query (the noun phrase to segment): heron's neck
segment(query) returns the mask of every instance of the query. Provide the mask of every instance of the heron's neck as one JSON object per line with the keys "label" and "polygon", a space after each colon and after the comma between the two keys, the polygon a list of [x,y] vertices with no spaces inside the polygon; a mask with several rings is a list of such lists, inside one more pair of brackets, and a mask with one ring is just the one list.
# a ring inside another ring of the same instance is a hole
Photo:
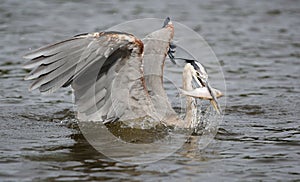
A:
{"label": "heron's neck", "polygon": [[[197,121],[196,120],[197,110],[195,100],[193,97],[187,96],[186,97],[186,109],[185,122],[187,127],[191,128],[195,126]],[[190,64],[187,64],[184,69],[183,74],[183,89],[188,91],[193,90],[192,83],[192,74],[189,68]]]}

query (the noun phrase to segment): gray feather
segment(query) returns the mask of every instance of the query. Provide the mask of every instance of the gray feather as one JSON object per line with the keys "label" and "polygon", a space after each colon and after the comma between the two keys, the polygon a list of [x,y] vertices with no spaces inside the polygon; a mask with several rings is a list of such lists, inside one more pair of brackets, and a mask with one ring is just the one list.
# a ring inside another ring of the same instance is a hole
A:
{"label": "gray feather", "polygon": [[[29,90],[39,89],[40,92],[49,93],[53,92],[63,86],[71,85],[75,93],[75,102],[78,106],[79,112],[86,115],[95,114],[100,115],[103,121],[107,120],[112,121],[118,118],[117,113],[121,114],[120,110],[125,106],[118,106],[118,103],[113,103],[117,106],[112,107],[112,85],[118,74],[117,72],[128,62],[133,61],[137,64],[132,64],[140,71],[130,74],[137,74],[133,78],[142,78],[141,66],[142,52],[134,53],[132,58],[131,51],[143,50],[141,43],[132,42],[138,39],[133,39],[132,35],[114,32],[108,33],[98,33],[78,36],[67,40],[43,47],[25,55],[24,59],[32,59],[23,66],[27,68],[36,68],[27,75],[25,79],[34,81]],[[144,91],[144,97],[148,97],[141,79],[138,79],[139,86],[138,89]],[[126,67],[130,70],[130,66]],[[117,108],[117,112],[113,109]]]}
{"label": "gray feather", "polygon": [[28,59],[33,59],[42,56],[50,56],[56,54],[62,50],[68,49],[73,47],[77,47],[81,44],[83,43],[81,38],[73,38],[64,41],[49,45],[45,46],[31,52],[24,55],[23,58]]}

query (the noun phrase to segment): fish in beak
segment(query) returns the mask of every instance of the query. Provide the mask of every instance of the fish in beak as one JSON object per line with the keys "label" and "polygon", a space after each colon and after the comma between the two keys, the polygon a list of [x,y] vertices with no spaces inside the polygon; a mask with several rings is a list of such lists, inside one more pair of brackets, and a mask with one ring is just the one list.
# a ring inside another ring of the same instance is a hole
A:
{"label": "fish in beak", "polygon": [[[181,89],[181,93],[184,95],[193,97],[201,99],[210,100],[210,102],[218,114],[221,114],[221,110],[217,100],[218,97],[224,96],[222,92],[216,89],[211,87],[208,81],[208,75],[203,65],[199,62],[197,60],[175,57],[176,48],[177,46],[172,42],[170,42],[169,49],[167,53],[167,54],[170,59],[172,63],[176,64],[175,60],[183,60],[187,63],[191,64],[194,70],[192,70],[193,80],[194,80],[196,84],[195,89],[190,91],[184,90]],[[165,21],[163,27],[165,27],[171,22],[169,16]]]}
{"label": "fish in beak", "polygon": [[221,110],[219,105],[218,102],[217,98],[223,96],[223,93],[220,91],[214,88],[212,88],[208,82],[206,82],[204,87],[200,87],[196,88],[193,90],[189,91],[183,90],[181,88],[181,93],[184,95],[192,97],[206,100],[210,100],[210,102],[214,108],[217,112],[219,114],[221,114]]}
{"label": "fish in beak", "polygon": [[193,97],[201,99],[210,100],[210,102],[218,114],[221,114],[221,110],[217,99],[218,98],[224,95],[223,94],[221,91],[211,87],[208,81],[208,75],[204,67],[198,62],[194,60],[185,60],[193,66],[194,70],[192,71],[193,79],[195,82],[195,89],[190,91],[182,90],[181,89],[182,94]]}

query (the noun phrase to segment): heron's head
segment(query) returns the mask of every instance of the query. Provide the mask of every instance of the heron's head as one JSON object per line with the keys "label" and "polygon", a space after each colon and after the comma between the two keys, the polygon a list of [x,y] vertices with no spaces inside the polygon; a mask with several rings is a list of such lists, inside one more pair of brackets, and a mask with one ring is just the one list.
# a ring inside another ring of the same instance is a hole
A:
{"label": "heron's head", "polygon": [[202,64],[195,60],[186,60],[187,63],[190,63],[190,70],[192,74],[193,80],[196,83],[195,86],[197,88],[192,91],[185,91],[184,94],[190,96],[197,98],[209,100],[215,109],[218,113],[221,113],[220,107],[218,103],[217,98],[223,96],[222,92],[218,90],[211,87],[208,81],[208,75],[206,71],[206,70]]}
{"label": "heron's head", "polygon": [[167,27],[168,26],[173,26],[173,25],[170,18],[168,17],[167,17],[164,22],[163,24],[163,28]]}

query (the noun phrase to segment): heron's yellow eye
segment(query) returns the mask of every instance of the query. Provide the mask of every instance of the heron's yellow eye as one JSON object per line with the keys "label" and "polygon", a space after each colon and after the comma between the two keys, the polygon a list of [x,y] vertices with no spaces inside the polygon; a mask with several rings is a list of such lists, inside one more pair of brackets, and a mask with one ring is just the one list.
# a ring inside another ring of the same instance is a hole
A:
{"label": "heron's yellow eye", "polygon": [[197,77],[201,77],[200,76],[199,72],[196,72]]}

